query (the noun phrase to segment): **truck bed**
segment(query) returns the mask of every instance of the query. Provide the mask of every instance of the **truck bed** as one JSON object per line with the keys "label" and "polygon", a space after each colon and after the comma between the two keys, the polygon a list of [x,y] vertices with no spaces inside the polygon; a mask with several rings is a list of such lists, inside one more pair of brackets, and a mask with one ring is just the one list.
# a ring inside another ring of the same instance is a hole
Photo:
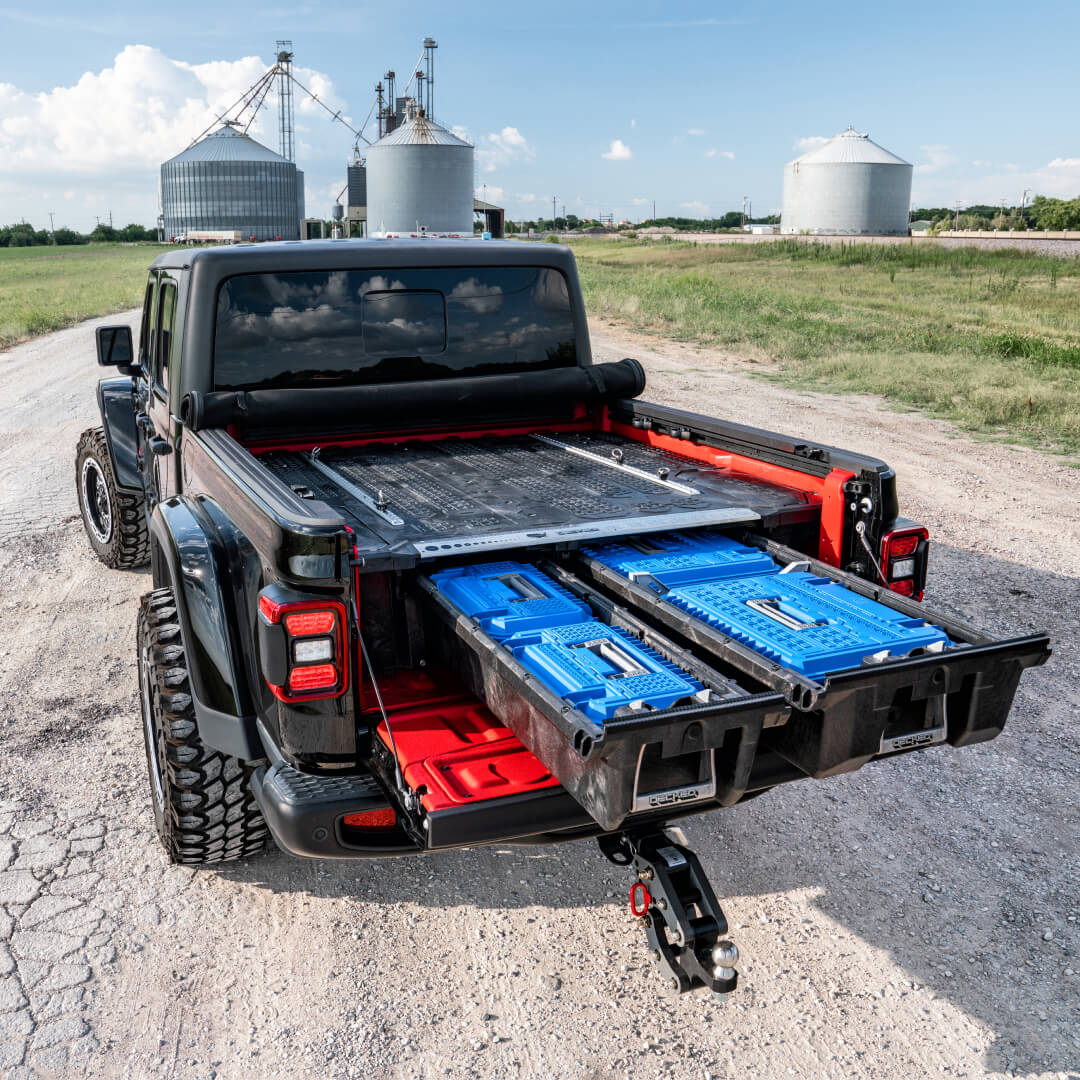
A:
{"label": "truck bed", "polygon": [[407,541],[424,559],[690,527],[749,525],[764,527],[816,520],[821,510],[816,495],[744,476],[610,433],[537,431],[525,434],[401,442],[310,450],[274,450],[260,454],[260,461],[300,497],[321,500],[338,510],[355,531],[393,546]]}

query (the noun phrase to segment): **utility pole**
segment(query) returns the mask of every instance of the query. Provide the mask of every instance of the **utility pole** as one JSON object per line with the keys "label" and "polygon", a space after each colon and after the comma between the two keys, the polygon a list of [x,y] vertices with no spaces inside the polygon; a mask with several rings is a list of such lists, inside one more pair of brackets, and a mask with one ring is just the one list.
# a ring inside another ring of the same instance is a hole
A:
{"label": "utility pole", "polygon": [[54,212],[51,211],[47,213],[50,218],[50,232],[55,235],[54,216]]}
{"label": "utility pole", "polygon": [[1021,224],[1026,230],[1026,220],[1025,215],[1026,199],[1031,189],[1024,189],[1020,207],[1020,218]]}
{"label": "utility pole", "polygon": [[958,222],[960,210],[963,204],[961,200],[955,200],[954,205],[955,212],[954,219],[954,231],[958,231]]}
{"label": "utility pole", "polygon": [[555,222],[556,214],[556,196],[553,196],[552,199],[553,207],[552,230],[554,233],[556,226]]}

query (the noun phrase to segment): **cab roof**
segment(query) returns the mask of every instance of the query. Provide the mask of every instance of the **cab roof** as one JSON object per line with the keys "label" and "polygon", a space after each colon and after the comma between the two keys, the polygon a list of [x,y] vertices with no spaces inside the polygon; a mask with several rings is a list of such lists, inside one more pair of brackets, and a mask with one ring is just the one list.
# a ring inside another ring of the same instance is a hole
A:
{"label": "cab roof", "polygon": [[159,256],[151,268],[200,268],[220,278],[234,274],[297,270],[376,269],[402,267],[483,266],[545,266],[567,269],[575,264],[570,249],[561,245],[503,240],[380,238],[364,239],[266,242],[225,245],[203,248],[178,247]]}

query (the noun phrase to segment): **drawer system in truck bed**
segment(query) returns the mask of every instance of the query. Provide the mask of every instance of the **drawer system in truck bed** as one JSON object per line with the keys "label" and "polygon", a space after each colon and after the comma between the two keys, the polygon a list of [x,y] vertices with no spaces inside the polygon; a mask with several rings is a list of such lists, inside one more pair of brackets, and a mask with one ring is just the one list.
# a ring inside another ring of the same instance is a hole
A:
{"label": "drawer system in truck bed", "polygon": [[857,768],[873,757],[948,741],[958,746],[992,737],[1003,727],[1020,672],[1046,658],[1044,637],[993,642],[975,628],[773,543],[744,543],[710,531],[630,538],[537,562],[467,563],[416,577],[428,614],[428,656],[455,672],[605,830],[671,806],[729,805],[764,786],[755,761],[784,761],[799,775],[819,777]]}
{"label": "drawer system in truck bed", "polygon": [[789,523],[815,520],[821,511],[814,495],[736,474],[605,432],[537,432],[530,434],[421,440],[308,450],[271,450],[260,453],[260,461],[301,497],[319,499],[345,513],[356,533],[360,547],[411,546],[422,560],[486,552],[709,525]]}

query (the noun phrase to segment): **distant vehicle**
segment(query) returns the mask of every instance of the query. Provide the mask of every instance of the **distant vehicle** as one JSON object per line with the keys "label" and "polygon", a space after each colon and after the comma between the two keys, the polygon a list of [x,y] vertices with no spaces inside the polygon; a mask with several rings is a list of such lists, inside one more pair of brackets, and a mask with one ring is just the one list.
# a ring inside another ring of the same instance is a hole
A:
{"label": "distant vehicle", "polygon": [[129,326],[97,329],[98,362],[120,373],[99,383],[102,424],[82,434],[75,459],[78,497],[90,545],[109,568],[150,565],[153,589],[141,599],[137,632],[140,699],[156,829],[171,861],[203,865],[257,854],[269,836],[293,855],[347,859],[415,855],[486,843],[544,844],[595,836],[608,858],[635,871],[629,902],[673,987],[735,988],[737,951],[702,865],[669,823],[745,801],[790,781],[855,770],[872,760],[945,743],[965,747],[1001,732],[1022,672],[1050,655],[1045,634],[1001,639],[921,604],[929,549],[927,529],[899,515],[894,471],[875,458],[643,401],[644,369],[634,359],[594,364],[574,258],[563,245],[439,240],[267,244],[165,253],[150,267],[137,355]]}
{"label": "distant vehicle", "polygon": [[173,238],[172,242],[186,244],[201,243],[240,243],[243,238],[240,230],[206,230],[204,231],[192,231]]}

